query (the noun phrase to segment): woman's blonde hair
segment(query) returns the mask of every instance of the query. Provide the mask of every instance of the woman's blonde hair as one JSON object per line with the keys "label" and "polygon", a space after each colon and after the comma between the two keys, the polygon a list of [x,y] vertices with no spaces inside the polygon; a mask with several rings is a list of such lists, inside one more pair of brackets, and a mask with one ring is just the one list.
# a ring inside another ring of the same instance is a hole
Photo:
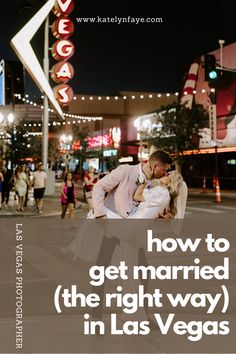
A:
{"label": "woman's blonde hair", "polygon": [[168,188],[170,195],[171,199],[170,200],[170,213],[174,216],[176,215],[177,211],[177,198],[179,194],[180,188],[181,188],[183,183],[183,179],[180,173],[176,171],[172,171],[174,172],[170,172],[170,176],[171,180],[170,185],[169,183]]}

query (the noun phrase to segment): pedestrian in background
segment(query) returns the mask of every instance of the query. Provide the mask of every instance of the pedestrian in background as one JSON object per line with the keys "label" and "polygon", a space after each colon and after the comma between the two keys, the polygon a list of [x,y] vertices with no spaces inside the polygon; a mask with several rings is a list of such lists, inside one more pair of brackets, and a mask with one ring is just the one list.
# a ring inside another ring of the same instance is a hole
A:
{"label": "pedestrian in background", "polygon": [[44,171],[42,162],[41,164],[40,162],[37,167],[37,171],[34,172],[33,177],[34,197],[37,209],[39,214],[43,213],[42,212],[43,203],[43,199],[45,191],[47,180],[47,173]]}
{"label": "pedestrian in background", "polygon": [[18,199],[18,206],[17,211],[24,211],[24,201],[27,189],[27,186],[29,182],[27,178],[27,176],[25,172],[25,168],[24,166],[20,166],[16,169],[15,174],[15,179],[14,177],[15,184],[15,188],[17,193]]}
{"label": "pedestrian in background", "polygon": [[89,207],[89,209],[93,209],[92,198],[92,193],[93,187],[97,182],[99,178],[99,174],[96,174],[95,170],[93,166],[89,166],[88,170],[85,172],[83,180],[84,184],[84,191],[85,197]]}
{"label": "pedestrian in background", "polygon": [[27,207],[27,202],[28,204],[29,196],[28,198],[29,191],[31,188],[31,180],[30,171],[28,167],[29,166],[25,166],[25,171],[27,178],[28,181],[26,194],[25,198],[24,207]]}
{"label": "pedestrian in background", "polygon": [[2,203],[6,203],[5,204],[7,208],[9,200],[10,192],[10,191],[14,184],[14,179],[12,171],[10,170],[5,166],[4,165],[2,172],[4,179],[2,187]]}
{"label": "pedestrian in background", "polygon": [[73,219],[74,217],[75,206],[76,200],[76,190],[75,185],[73,182],[73,177],[71,172],[67,172],[65,176],[64,181],[62,184],[61,189],[61,205],[62,209],[61,218],[64,219],[67,211],[68,209],[69,215],[69,219]]}

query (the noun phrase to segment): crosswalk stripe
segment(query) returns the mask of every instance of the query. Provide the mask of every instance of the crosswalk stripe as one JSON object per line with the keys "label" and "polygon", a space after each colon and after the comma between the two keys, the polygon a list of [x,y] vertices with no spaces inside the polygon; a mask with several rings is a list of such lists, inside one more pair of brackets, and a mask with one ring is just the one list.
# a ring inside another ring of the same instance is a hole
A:
{"label": "crosswalk stripe", "polygon": [[61,215],[61,212],[47,212],[43,213],[42,211],[42,214],[36,214],[32,216],[32,218],[36,218],[41,217],[39,218],[44,217],[48,217]]}
{"label": "crosswalk stripe", "polygon": [[187,210],[200,211],[200,212],[213,213],[217,214],[218,213],[226,213],[223,211],[218,210],[207,208],[203,208],[193,207],[187,206]]}
{"label": "crosswalk stripe", "polygon": [[195,205],[193,204],[198,204],[199,206],[199,203],[204,204],[209,204],[209,201],[205,200],[199,200],[201,201],[197,200],[189,200],[188,202],[189,206],[191,204]]}
{"label": "crosswalk stripe", "polygon": [[222,206],[216,206],[217,209],[231,210],[236,211],[236,207]]}

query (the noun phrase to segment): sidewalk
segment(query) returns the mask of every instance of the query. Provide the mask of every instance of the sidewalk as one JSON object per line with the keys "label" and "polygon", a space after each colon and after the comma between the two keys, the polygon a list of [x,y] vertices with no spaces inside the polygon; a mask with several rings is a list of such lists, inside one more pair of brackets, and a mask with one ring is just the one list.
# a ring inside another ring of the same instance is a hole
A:
{"label": "sidewalk", "polygon": [[[0,213],[0,218],[3,217],[17,216],[24,217],[32,216],[41,217],[56,216],[61,214],[60,193],[60,188],[61,182],[56,181],[55,190],[55,196],[44,196],[43,210],[42,214],[38,214],[34,201],[33,194],[33,189],[29,193],[27,207],[24,208],[24,211],[16,211],[18,204],[14,197],[15,192],[11,191],[8,205],[3,204]],[[76,213],[82,213],[85,215],[88,211],[88,207],[86,202],[84,199],[82,188],[78,187],[77,190],[77,194]]]}

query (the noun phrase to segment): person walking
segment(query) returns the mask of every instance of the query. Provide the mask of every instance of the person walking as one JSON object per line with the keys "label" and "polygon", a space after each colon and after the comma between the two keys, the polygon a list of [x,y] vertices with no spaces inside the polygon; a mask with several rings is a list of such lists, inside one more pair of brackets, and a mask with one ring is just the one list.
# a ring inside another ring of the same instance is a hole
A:
{"label": "person walking", "polygon": [[67,211],[68,209],[69,215],[69,219],[73,219],[74,217],[75,206],[76,200],[76,190],[75,185],[73,182],[73,177],[71,172],[67,172],[65,176],[64,181],[62,184],[61,189],[61,205],[62,209],[61,218],[64,219]]}
{"label": "person walking", "polygon": [[12,171],[10,170],[5,166],[4,165],[2,172],[4,179],[2,187],[2,203],[6,203],[5,204],[7,208],[9,200],[10,192],[10,191],[14,183],[14,179]]}
{"label": "person walking", "polygon": [[24,166],[19,166],[15,173],[15,188],[17,193],[18,199],[18,204],[17,211],[24,211],[24,201],[27,189],[27,186],[29,182],[26,175]]}
{"label": "person walking", "polygon": [[39,214],[43,213],[42,212],[43,203],[43,199],[45,191],[47,180],[47,174],[44,170],[43,167],[43,163],[40,162],[37,167],[37,171],[34,172],[33,177],[34,198],[35,199],[36,207],[38,211]]}
{"label": "person walking", "polygon": [[25,198],[24,207],[27,207],[27,205],[29,198],[29,190],[31,189],[31,185],[30,181],[31,181],[30,177],[31,177],[29,168],[26,165],[25,167],[25,171],[27,178],[28,182],[26,194]]}
{"label": "person walking", "polygon": [[92,193],[94,185],[96,184],[99,178],[99,175],[95,173],[95,170],[93,166],[89,166],[88,170],[85,172],[83,180],[84,184],[84,191],[86,200],[90,210],[93,209],[92,197]]}

